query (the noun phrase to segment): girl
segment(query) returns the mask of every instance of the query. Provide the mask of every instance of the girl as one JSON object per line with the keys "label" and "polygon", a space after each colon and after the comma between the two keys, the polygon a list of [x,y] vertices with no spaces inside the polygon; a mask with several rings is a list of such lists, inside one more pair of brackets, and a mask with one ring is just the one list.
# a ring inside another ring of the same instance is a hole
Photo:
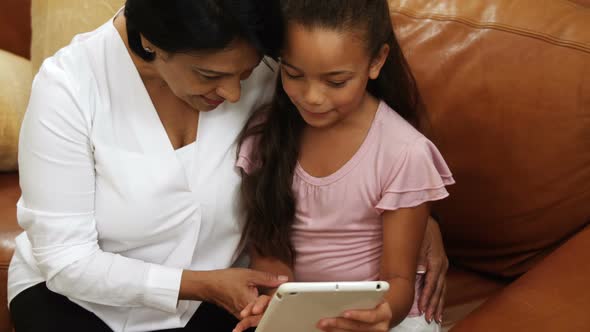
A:
{"label": "girl", "polygon": [[[386,331],[393,327],[393,331],[439,331],[439,324],[428,324],[416,309],[415,289],[419,289],[420,278],[416,278],[417,258],[429,213],[428,203],[448,196],[445,186],[454,182],[449,169],[435,146],[411,125],[418,126],[421,103],[415,82],[393,33],[387,0],[285,0],[282,6],[288,33],[281,57],[280,79],[274,101],[264,112],[254,116],[241,138],[237,165],[243,169],[242,195],[247,216],[243,241],[251,248],[252,268],[283,274],[296,281],[318,281],[387,280],[391,286],[384,302],[373,310],[346,312],[340,317],[322,319],[317,327],[325,331]],[[242,311],[243,320],[236,326],[236,332],[256,325],[270,298],[264,294]]]}

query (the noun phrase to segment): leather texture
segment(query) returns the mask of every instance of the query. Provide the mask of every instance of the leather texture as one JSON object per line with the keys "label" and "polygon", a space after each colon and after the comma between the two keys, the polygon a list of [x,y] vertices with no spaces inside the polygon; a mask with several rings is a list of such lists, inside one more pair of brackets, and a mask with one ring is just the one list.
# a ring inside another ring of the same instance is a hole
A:
{"label": "leather texture", "polygon": [[452,328],[452,332],[465,332],[528,331],[590,331],[590,317],[587,310],[590,305],[590,292],[586,284],[590,275],[590,225],[577,234],[517,280],[493,296],[486,302]]}
{"label": "leather texture", "polygon": [[590,275],[590,243],[587,226],[590,221],[590,74],[590,1],[533,1],[466,1],[389,0],[392,16],[397,35],[415,75],[426,103],[429,123],[423,128],[440,149],[454,174],[457,184],[449,187],[450,197],[435,205],[451,263],[464,269],[450,272],[447,302],[443,321],[446,328],[458,323],[451,331],[590,331],[590,323],[585,312],[590,303],[590,294],[581,279]]}
{"label": "leather texture", "polygon": [[7,276],[8,266],[10,262],[15,245],[14,238],[21,232],[16,220],[16,203],[20,195],[18,183],[18,173],[14,172],[10,173],[0,173],[0,332],[8,332],[12,330],[8,308],[7,297]]}
{"label": "leather texture", "polygon": [[416,77],[427,106],[430,124],[425,130],[442,152],[458,184],[449,187],[450,198],[436,205],[449,253],[455,263],[466,268],[498,276],[516,277],[528,270],[590,221],[590,146],[590,9],[567,1],[548,0],[512,1],[442,1],[409,0],[391,2],[391,9],[397,34]]}
{"label": "leather texture", "polygon": [[451,266],[447,275],[447,294],[445,307],[443,315],[443,330],[445,331],[452,327],[473,311],[485,303],[487,299],[499,294],[506,285],[509,284],[509,280],[480,275],[470,271]]}
{"label": "leather texture", "polygon": [[28,59],[30,56],[31,32],[31,12],[30,10],[31,0],[2,0],[0,3],[0,32],[0,49],[7,51],[14,54]]}

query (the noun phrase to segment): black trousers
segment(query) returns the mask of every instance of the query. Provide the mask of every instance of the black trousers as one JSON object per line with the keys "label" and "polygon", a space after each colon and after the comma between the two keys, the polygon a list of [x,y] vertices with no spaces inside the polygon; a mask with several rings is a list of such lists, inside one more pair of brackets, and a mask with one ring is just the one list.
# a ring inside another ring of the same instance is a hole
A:
{"label": "black trousers", "polygon": [[[47,288],[45,283],[40,283],[22,292],[13,299],[10,304],[10,311],[16,332],[52,332],[69,331],[92,332],[108,332],[112,331],[102,320],[92,313],[72,302],[66,297],[51,291]],[[191,331],[198,332],[231,332],[238,322],[236,318],[225,310],[207,302],[201,304],[193,316],[184,328],[162,330],[169,332]]]}

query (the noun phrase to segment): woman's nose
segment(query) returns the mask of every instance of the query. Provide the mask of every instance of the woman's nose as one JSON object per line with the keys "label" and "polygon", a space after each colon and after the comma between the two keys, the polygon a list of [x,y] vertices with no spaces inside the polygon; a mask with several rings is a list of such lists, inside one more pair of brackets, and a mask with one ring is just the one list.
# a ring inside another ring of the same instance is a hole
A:
{"label": "woman's nose", "polygon": [[216,92],[219,96],[232,103],[239,101],[241,94],[241,82],[239,78],[233,79],[233,78],[226,81],[218,87]]}

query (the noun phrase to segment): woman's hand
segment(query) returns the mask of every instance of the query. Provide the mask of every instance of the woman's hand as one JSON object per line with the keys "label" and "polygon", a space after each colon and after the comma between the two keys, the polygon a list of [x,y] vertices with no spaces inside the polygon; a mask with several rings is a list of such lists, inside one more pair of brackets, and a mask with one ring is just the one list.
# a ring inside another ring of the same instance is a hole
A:
{"label": "woman's hand", "polygon": [[280,276],[272,273],[264,272],[241,268],[231,268],[227,269],[210,271],[185,271],[182,278],[180,298],[205,301],[213,303],[223,308],[235,316],[240,319],[240,312],[250,304],[256,301],[259,295],[258,288],[273,288],[277,287],[289,279],[285,276]]}
{"label": "woman's hand", "polygon": [[425,316],[426,320],[430,323],[434,319],[441,324],[446,292],[446,276],[449,264],[444,247],[441,233],[437,222],[431,217],[429,217],[426,229],[425,236],[422,246],[418,265],[426,267],[426,273],[424,287],[418,303],[419,309]]}
{"label": "woman's hand", "polygon": [[271,297],[267,295],[261,295],[253,302],[249,304],[241,311],[240,315],[242,319],[236,326],[232,332],[241,332],[251,327],[256,327],[259,323],[269,303],[270,303]]}
{"label": "woman's hand", "polygon": [[389,331],[392,314],[391,308],[387,302],[383,302],[374,309],[366,310],[351,310],[344,312],[342,317],[328,318],[320,320],[317,325],[317,328],[326,332],[370,332]]}

